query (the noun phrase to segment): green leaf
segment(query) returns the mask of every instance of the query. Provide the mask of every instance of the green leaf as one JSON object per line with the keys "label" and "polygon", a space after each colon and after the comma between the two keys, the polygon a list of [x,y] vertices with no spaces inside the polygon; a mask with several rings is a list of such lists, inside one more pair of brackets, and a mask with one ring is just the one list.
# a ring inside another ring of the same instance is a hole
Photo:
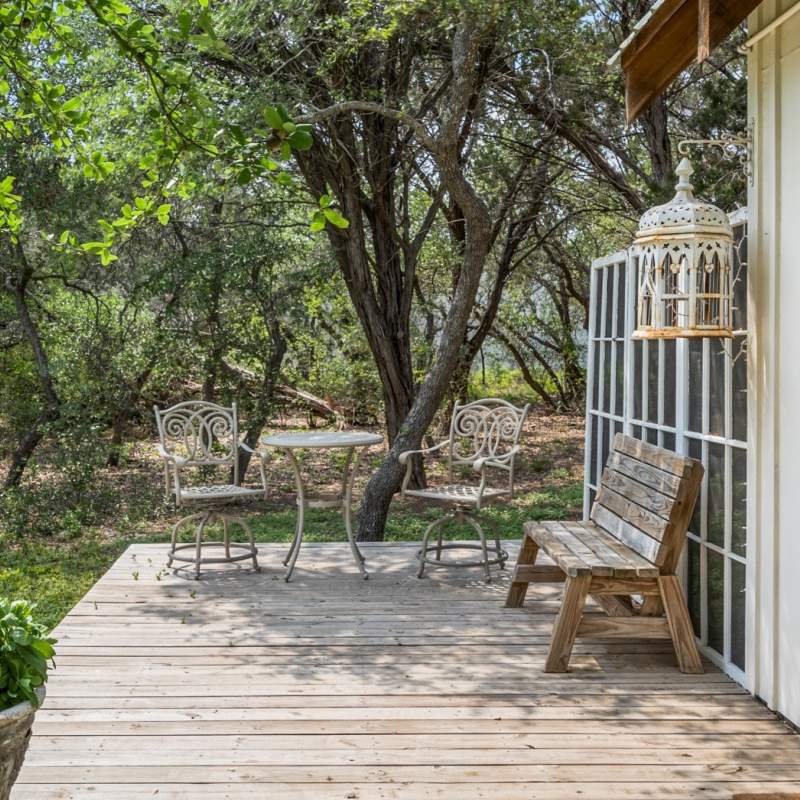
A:
{"label": "green leaf", "polygon": [[162,225],[166,225],[169,221],[171,208],[171,204],[161,204],[156,211],[156,215],[158,220]]}
{"label": "green leaf", "polygon": [[310,230],[315,233],[322,231],[326,227],[326,223],[324,215],[319,212],[316,212],[313,217],[311,222],[309,226]]}
{"label": "green leaf", "polygon": [[264,109],[264,117],[268,125],[272,128],[278,130],[282,129],[284,121],[278,109],[273,106],[269,106]]}
{"label": "green leaf", "polygon": [[289,136],[287,140],[293,148],[302,151],[310,149],[313,145],[313,136],[308,132],[298,128]]}
{"label": "green leaf", "polygon": [[244,168],[238,173],[237,178],[237,183],[241,186],[247,185],[252,179],[252,174],[249,168]]}
{"label": "green leaf", "polygon": [[323,211],[326,220],[336,227],[341,229],[345,229],[349,227],[349,221],[333,208],[325,208]]}

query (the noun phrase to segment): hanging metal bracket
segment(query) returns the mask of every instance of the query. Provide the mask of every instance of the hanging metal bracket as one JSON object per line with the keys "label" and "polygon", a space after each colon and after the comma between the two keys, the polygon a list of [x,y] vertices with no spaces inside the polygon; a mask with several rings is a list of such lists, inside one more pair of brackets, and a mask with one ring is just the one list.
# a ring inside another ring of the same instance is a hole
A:
{"label": "hanging metal bracket", "polygon": [[730,137],[715,139],[683,139],[678,144],[678,153],[683,156],[688,156],[691,147],[718,147],[726,156],[736,156],[741,163],[751,185],[753,181],[752,161],[753,139],[753,122],[749,121],[746,137]]}

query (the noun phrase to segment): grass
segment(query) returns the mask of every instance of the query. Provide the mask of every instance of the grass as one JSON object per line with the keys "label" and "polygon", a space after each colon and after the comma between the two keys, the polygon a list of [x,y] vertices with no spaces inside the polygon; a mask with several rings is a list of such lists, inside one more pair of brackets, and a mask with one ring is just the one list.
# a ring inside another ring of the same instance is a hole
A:
{"label": "grass", "polygon": [[[153,439],[143,435],[131,444],[121,465],[116,468],[84,464],[78,452],[65,470],[64,455],[57,447],[39,452],[40,464],[31,467],[21,488],[0,494],[0,595],[37,602],[41,621],[52,629],[132,542],[167,542],[171,526],[180,515],[164,497],[161,467]],[[484,509],[487,533],[497,531],[506,539],[520,538],[524,520],[578,518],[582,502],[582,473],[584,434],[582,417],[531,413],[526,424],[516,479],[517,494],[512,502]],[[288,544],[293,536],[296,516],[294,479],[288,465],[277,459],[270,466],[269,483],[272,502],[256,504],[247,515],[258,542]],[[393,503],[386,530],[386,541],[420,541],[425,528],[441,511],[405,499]],[[315,491],[339,491],[342,453],[300,453],[306,474],[312,474]],[[304,537],[308,541],[346,541],[341,516],[334,510],[309,510]],[[357,496],[383,456],[376,448],[363,465]],[[433,483],[446,477],[446,460],[439,458],[425,464]],[[474,538],[474,532],[452,523],[442,528],[445,538]],[[180,538],[191,541],[192,532],[187,529]],[[464,477],[475,480],[470,469]]]}
{"label": "grass", "polygon": [[[104,573],[129,544],[136,542],[157,542],[166,540],[168,528],[164,526],[158,533],[106,536],[97,530],[90,530],[71,541],[50,542],[38,540],[19,543],[12,547],[4,547],[0,557],[0,594],[37,602],[41,622],[49,628],[54,627]],[[494,506],[483,510],[489,532],[496,525],[504,539],[520,538],[524,521],[531,519],[561,519],[573,516],[582,499],[581,483],[572,483],[544,491],[530,492],[517,497],[514,506]],[[427,525],[441,512],[429,508],[417,509],[403,503],[396,503],[389,518],[386,533],[386,541],[419,541]],[[265,512],[248,517],[257,541],[265,543],[288,543],[293,535],[296,511],[292,506],[270,506]],[[341,517],[335,510],[310,510],[306,516],[305,541],[345,541]],[[443,528],[445,539],[467,538],[472,532],[449,522]],[[179,538],[190,541],[192,532],[187,531]],[[208,535],[215,535],[212,525]]]}

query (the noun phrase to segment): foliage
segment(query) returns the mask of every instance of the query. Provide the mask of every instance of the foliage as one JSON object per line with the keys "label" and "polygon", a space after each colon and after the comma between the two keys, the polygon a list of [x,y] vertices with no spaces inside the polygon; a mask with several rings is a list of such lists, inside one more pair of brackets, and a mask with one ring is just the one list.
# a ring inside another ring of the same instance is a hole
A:
{"label": "foliage", "polygon": [[[114,499],[92,489],[103,469],[134,465],[137,443],[152,435],[152,407],[196,396],[239,404],[247,436],[255,442],[264,425],[287,414],[312,413],[292,392],[310,392],[347,424],[381,424],[396,434],[437,361],[454,309],[469,241],[463,206],[443,180],[451,171],[469,185],[487,210],[491,233],[468,321],[452,371],[443,371],[437,383],[449,383],[447,401],[489,393],[574,411],[583,405],[588,267],[592,258],[627,245],[643,208],[670,195],[679,139],[743,135],[746,123],[743,61],[732,36],[703,66],[687,71],[636,125],[624,127],[622,76],[604,63],[643,12],[640,0],[613,2],[366,2],[323,5],[297,0],[132,4],[116,0],[13,0],[0,6],[0,446],[6,483],[0,503],[10,541],[64,543],[105,518]],[[458,127],[461,139],[450,170],[443,169],[436,146],[450,117],[455,38],[467,24],[476,31],[478,69]],[[695,176],[699,192],[728,208],[743,202],[744,176],[704,150]],[[329,110],[352,102],[369,105],[341,112]]]}
{"label": "foliage", "polygon": [[33,613],[37,607],[23,600],[11,600],[6,597],[0,597],[0,711],[26,701],[38,707],[36,689],[44,684],[47,678],[48,663],[55,654],[53,646],[55,640],[46,636],[46,628],[42,623],[34,620]]}

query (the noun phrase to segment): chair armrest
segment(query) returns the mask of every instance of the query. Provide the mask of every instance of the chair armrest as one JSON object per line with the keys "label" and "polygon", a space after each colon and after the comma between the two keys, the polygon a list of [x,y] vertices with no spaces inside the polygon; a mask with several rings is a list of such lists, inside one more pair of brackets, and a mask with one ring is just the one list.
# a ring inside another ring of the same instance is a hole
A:
{"label": "chair armrest", "polygon": [[500,456],[478,458],[473,464],[473,469],[477,472],[482,472],[486,466],[494,466],[506,468],[510,465],[514,458],[521,450],[520,446],[515,446],[508,452]]}
{"label": "chair armrest", "polygon": [[419,454],[424,456],[435,451],[437,451],[450,444],[450,440],[446,440],[430,448],[415,450],[403,451],[398,457],[399,464],[405,464],[410,463],[409,460],[410,456]]}
{"label": "chair armrest", "polygon": [[411,477],[413,469],[413,461],[410,456],[417,455],[425,455],[439,450],[450,444],[450,440],[446,440],[432,447],[418,450],[413,450],[405,451],[399,455],[398,460],[401,465],[406,464],[406,470],[401,487],[401,494],[404,495]]}
{"label": "chair armrest", "polygon": [[180,466],[189,462],[186,458],[167,452],[163,446],[159,443],[158,448],[158,452],[161,458],[167,462],[176,466]]}
{"label": "chair armrest", "polygon": [[252,448],[243,442],[241,442],[238,446],[253,455],[257,455],[262,461],[267,462],[271,461],[271,453],[265,450]]}

